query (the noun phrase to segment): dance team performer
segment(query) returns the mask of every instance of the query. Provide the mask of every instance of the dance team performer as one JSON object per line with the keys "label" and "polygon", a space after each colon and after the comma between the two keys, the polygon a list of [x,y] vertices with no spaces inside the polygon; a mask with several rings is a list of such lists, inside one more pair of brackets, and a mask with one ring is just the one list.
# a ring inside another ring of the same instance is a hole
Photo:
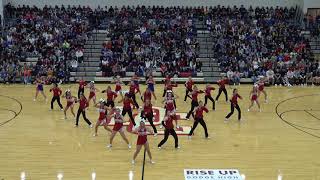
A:
{"label": "dance team performer", "polygon": [[80,81],[79,79],[78,97],[78,99],[80,99],[80,95],[81,93],[84,94],[84,89],[87,85],[86,80],[85,82],[83,76]]}
{"label": "dance team performer", "polygon": [[260,78],[260,80],[258,82],[258,96],[259,98],[261,93],[264,94],[264,99],[266,104],[268,102],[267,98],[267,94],[265,90],[265,78]]}
{"label": "dance team performer", "polygon": [[[167,94],[163,102],[165,103],[165,108],[166,112],[165,114],[169,113],[170,114],[172,115],[173,119],[174,120],[176,124],[176,128],[178,129],[180,128],[178,124],[178,121],[176,115],[175,99],[179,98],[178,97],[176,94],[175,96],[173,92],[169,90],[168,92],[167,90]],[[162,125],[159,127],[162,128]]]}
{"label": "dance team performer", "polygon": [[227,91],[225,85],[229,83],[227,82],[229,82],[227,78],[223,78],[219,80],[218,79],[217,83],[219,86],[219,88],[218,95],[217,95],[215,100],[218,101],[219,98],[222,92],[225,94],[226,103],[228,100],[228,96]]}
{"label": "dance team performer", "polygon": [[119,132],[124,141],[127,143],[129,149],[131,149],[131,146],[124,132],[124,125],[123,127],[124,120],[123,116],[120,114],[120,110],[121,109],[117,108],[115,109],[115,113],[111,115],[111,118],[115,118],[114,119],[115,124],[112,130],[112,132],[110,138],[110,142],[107,146],[107,148],[111,148],[112,147],[112,143],[115,136],[118,132]]}
{"label": "dance team performer", "polygon": [[184,85],[185,85],[186,89],[184,100],[185,102],[187,99],[188,96],[191,100],[192,99],[190,95],[189,96],[190,91],[191,93],[193,88],[194,82],[195,81],[193,81],[191,76],[190,75],[187,81],[186,81]]}
{"label": "dance team performer", "polygon": [[134,81],[131,81],[130,85],[129,86],[129,94],[128,92],[129,98],[131,98],[133,102],[135,108],[139,109],[139,106],[136,100],[136,93],[138,93],[138,91],[141,95],[140,90],[138,86]]}
{"label": "dance team performer", "polygon": [[175,143],[175,148],[178,149],[180,148],[178,144],[178,137],[174,129],[174,127],[173,123],[174,117],[172,116],[175,116],[169,113],[171,112],[167,112],[167,113],[163,121],[162,120],[162,124],[165,128],[164,133],[164,139],[158,144],[158,148],[161,149],[163,144],[167,141],[170,134],[174,137]]}
{"label": "dance team performer", "polygon": [[33,100],[34,101],[36,101],[37,98],[39,93],[40,92],[45,99],[46,102],[47,100],[47,98],[45,94],[44,93],[44,89],[43,85],[45,84],[44,81],[42,81],[39,77],[37,78],[36,79],[34,83],[36,84],[36,91],[35,96]]}
{"label": "dance team performer", "polygon": [[152,134],[152,131],[148,128],[145,126],[145,122],[144,121],[140,121],[140,126],[133,130],[133,132],[138,134],[137,144],[136,146],[136,150],[133,156],[132,163],[133,164],[135,164],[135,160],[140,151],[141,151],[143,145],[149,157],[151,165],[155,163],[152,159],[151,151],[150,150],[149,143],[147,139],[147,135],[150,134]]}
{"label": "dance team performer", "polygon": [[103,126],[105,130],[106,130],[110,132],[111,132],[113,131],[109,128],[108,127],[107,114],[108,116],[108,107],[105,105],[105,101],[102,99],[101,98],[97,104],[95,104],[95,107],[98,108],[99,116],[99,117],[95,126],[95,134],[94,132],[93,136],[97,136],[98,128],[99,126]]}
{"label": "dance team performer", "polygon": [[258,100],[258,86],[256,85],[254,85],[252,91],[251,89],[249,97],[251,101],[250,107],[249,105],[248,111],[250,111],[254,104],[255,103],[256,103],[258,107],[260,112],[261,112],[260,104]]}
{"label": "dance team performer", "polygon": [[[173,88],[174,87],[178,87],[178,85],[176,83],[174,84],[173,85],[171,81],[168,81],[167,85],[166,83],[166,88],[165,88],[166,90],[166,94],[164,95],[167,95],[167,92],[171,93],[174,98]],[[175,99],[172,101],[174,101],[174,105],[176,110],[177,110],[176,102]]]}
{"label": "dance team performer", "polygon": [[147,88],[152,94],[155,100],[157,100],[157,98],[155,94],[155,88],[154,90],[155,82],[153,78],[153,76],[149,76],[149,77],[146,82],[147,84]]}
{"label": "dance team performer", "polygon": [[113,108],[115,107],[115,100],[117,96],[117,93],[113,91],[112,91],[110,86],[108,86],[107,89],[102,91],[102,93],[106,93],[107,98],[107,102],[104,102],[107,107],[110,107],[110,105],[112,109]]}
{"label": "dance team performer", "polygon": [[88,85],[88,87],[90,91],[88,99],[88,102],[89,104],[92,98],[94,104],[96,104],[96,92],[100,92],[99,91],[95,86],[95,85],[94,81],[91,81]]}
{"label": "dance team performer", "polygon": [[135,121],[133,117],[131,105],[134,105],[134,103],[132,99],[131,99],[129,94],[127,92],[124,97],[125,98],[121,100],[120,103],[123,102],[122,116],[124,117],[127,113],[128,113],[130,120],[135,127],[136,125]]}
{"label": "dance team performer", "polygon": [[140,86],[139,87],[140,82],[140,77],[137,76],[137,74],[135,74],[131,77],[131,81],[136,85],[137,93],[139,93],[141,97]]}
{"label": "dance team performer", "polygon": [[211,95],[211,91],[214,90],[215,90],[215,88],[210,86],[211,85],[207,84],[205,90],[204,89],[205,95],[205,101],[204,106],[206,106],[208,101],[208,98],[213,104],[213,110],[215,110],[215,101]]}
{"label": "dance team performer", "polygon": [[67,114],[66,114],[68,109],[70,108],[71,112],[73,116],[74,117],[75,117],[74,108],[73,109],[74,105],[74,104],[77,100],[78,99],[74,96],[72,96],[71,91],[68,89],[63,96],[66,99],[67,103],[67,104],[64,109],[64,118],[67,119]]}
{"label": "dance team performer", "polygon": [[53,110],[53,104],[56,100],[60,108],[60,110],[63,110],[63,107],[60,101],[60,96],[62,95],[62,91],[55,82],[54,84],[53,82],[53,86],[50,90],[51,93],[52,91],[53,95],[51,102],[51,110]]}
{"label": "dance team performer", "polygon": [[195,108],[194,112],[195,114],[194,119],[194,123],[192,127],[192,128],[189,133],[188,138],[191,139],[191,137],[194,131],[198,125],[200,123],[202,126],[205,132],[205,138],[209,138],[207,127],[205,122],[203,118],[203,114],[204,112],[208,113],[209,112],[207,108],[204,105],[203,107],[203,103],[200,99],[199,104],[199,106]]}
{"label": "dance team performer", "polygon": [[82,114],[83,118],[89,126],[91,128],[93,127],[92,123],[90,121],[86,116],[86,109],[87,109],[89,105],[88,101],[84,95],[85,94],[80,94],[79,105],[78,112],[77,110],[76,122],[75,127],[78,127],[79,120],[80,114]]}
{"label": "dance team performer", "polygon": [[167,89],[167,85],[170,81],[171,83],[171,77],[167,74],[165,77],[164,81],[163,79],[164,85],[163,93],[162,97],[165,97]]}
{"label": "dance team performer", "polygon": [[231,112],[225,117],[225,122],[228,122],[230,117],[234,112],[235,107],[236,108],[238,112],[238,120],[241,121],[241,110],[238,104],[238,98],[241,99],[243,98],[238,94],[238,90],[236,89],[233,90],[233,95],[230,101],[231,108]]}
{"label": "dance team performer", "polygon": [[145,102],[148,100],[151,102],[152,96],[152,94],[149,88],[147,87],[144,93],[143,92],[142,101]]}
{"label": "dance team performer", "polygon": [[205,93],[201,90],[199,91],[196,85],[195,85],[192,92],[188,94],[192,97],[191,108],[186,117],[187,120],[189,120],[190,115],[194,116],[193,112],[196,106],[197,107],[199,105],[198,100],[198,95],[202,93]]}
{"label": "dance team performer", "polygon": [[142,109],[141,113],[141,117],[144,119],[148,120],[149,123],[153,129],[154,135],[155,136],[157,136],[157,130],[153,122],[154,115],[153,114],[152,104],[151,104],[150,100],[146,100],[144,103],[143,109]]}
{"label": "dance team performer", "polygon": [[121,97],[123,100],[122,87],[121,85],[124,83],[121,81],[121,80],[120,76],[116,76],[113,80],[113,81],[115,84],[115,91],[118,95],[119,93]]}

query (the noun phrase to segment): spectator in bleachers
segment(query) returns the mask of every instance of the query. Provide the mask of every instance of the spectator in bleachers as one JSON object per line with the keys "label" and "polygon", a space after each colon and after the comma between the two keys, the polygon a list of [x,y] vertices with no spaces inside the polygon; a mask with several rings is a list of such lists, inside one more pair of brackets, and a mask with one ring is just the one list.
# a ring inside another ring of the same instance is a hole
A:
{"label": "spectator in bleachers", "polygon": [[80,63],[82,63],[84,59],[84,57],[83,50],[80,48],[79,47],[75,53],[76,60]]}

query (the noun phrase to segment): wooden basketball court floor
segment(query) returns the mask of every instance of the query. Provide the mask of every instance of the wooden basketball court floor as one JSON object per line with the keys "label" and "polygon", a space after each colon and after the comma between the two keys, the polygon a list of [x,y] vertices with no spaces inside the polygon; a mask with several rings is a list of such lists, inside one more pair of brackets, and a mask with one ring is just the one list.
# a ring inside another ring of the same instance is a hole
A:
{"label": "wooden basketball court floor", "polygon": [[[146,161],[144,173],[144,180],[173,180],[184,179],[183,169],[237,169],[246,176],[247,180],[276,180],[280,172],[284,180],[320,180],[320,98],[319,87],[266,87],[269,97],[268,104],[262,103],[262,112],[254,111],[248,112],[250,85],[236,86],[244,99],[239,102],[243,113],[244,124],[236,121],[236,111],[227,125],[223,121],[230,108],[228,103],[224,102],[222,96],[216,106],[217,110],[208,112],[205,116],[211,139],[207,140],[203,138],[204,134],[202,127],[198,126],[192,139],[188,141],[187,136],[179,136],[181,149],[175,151],[172,136],[164,146],[162,150],[158,150],[157,145],[162,139],[162,135],[148,137],[153,157],[157,164],[151,164]],[[34,85],[0,85],[0,92],[0,179],[9,180],[20,179],[20,173],[25,171],[26,179],[43,180],[57,179],[57,173],[63,173],[63,179],[91,179],[91,173],[96,172],[96,179],[129,179],[128,173],[132,171],[134,180],[142,178],[143,152],[138,156],[135,166],[130,163],[135,149],[136,135],[126,132],[133,147],[130,151],[118,134],[114,141],[112,150],[105,148],[110,135],[100,128],[98,137],[92,137],[93,129],[89,128],[81,118],[79,128],[74,128],[74,119],[63,120],[63,113],[59,110],[49,111],[51,96],[48,90],[50,86],[45,86],[45,92],[49,98],[47,104],[40,95],[37,102],[33,101],[35,89]],[[183,84],[174,90],[181,97],[177,102],[179,112],[187,112],[190,107],[190,99],[187,103],[183,102],[184,90]],[[92,107],[88,114],[90,121],[96,122],[98,114]],[[76,94],[78,84],[62,85],[63,91],[69,88]],[[159,99],[161,95],[163,85],[156,85],[156,93]],[[180,122],[186,126],[192,126],[192,120]],[[152,103],[156,106],[162,107],[160,100]],[[106,84],[95,85],[100,89],[106,88]],[[228,92],[230,95],[233,87],[228,87]],[[97,98],[104,97],[100,92]],[[199,85],[200,89],[204,89],[204,85]],[[213,91],[215,97],[217,91]]]}

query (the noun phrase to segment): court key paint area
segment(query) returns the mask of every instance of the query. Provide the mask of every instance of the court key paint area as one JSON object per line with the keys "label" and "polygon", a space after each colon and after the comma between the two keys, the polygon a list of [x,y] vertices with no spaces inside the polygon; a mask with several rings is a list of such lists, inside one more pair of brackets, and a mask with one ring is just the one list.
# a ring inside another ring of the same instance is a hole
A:
{"label": "court key paint area", "polygon": [[[184,179],[184,169],[236,169],[249,180],[276,180],[280,172],[284,180],[320,180],[320,158],[319,154],[320,144],[320,103],[320,87],[265,87],[268,94],[268,103],[261,103],[262,113],[254,106],[249,113],[247,110],[250,104],[249,93],[253,86],[248,85],[236,86],[243,99],[239,101],[244,122],[238,123],[236,115],[236,110],[228,123],[224,123],[224,118],[230,110],[230,103],[223,101],[222,96],[216,104],[216,111],[209,111],[204,117],[211,139],[205,139],[202,127],[198,126],[191,140],[181,133],[179,139],[180,149],[175,150],[172,136],[160,151],[157,146],[164,136],[159,133],[158,137],[149,136],[148,139],[155,164],[149,164],[147,156],[145,161],[144,174],[144,180],[171,180]],[[63,179],[91,179],[93,172],[96,179],[142,179],[143,152],[139,154],[135,165],[130,164],[134,152],[137,136],[129,131],[124,131],[133,147],[130,151],[119,135],[115,137],[112,149],[106,148],[110,135],[103,128],[99,128],[98,137],[93,137],[94,130],[89,128],[81,118],[78,128],[74,128],[75,121],[69,111],[67,120],[64,119],[63,112],[55,105],[55,110],[49,111],[50,103],[45,101],[40,95],[36,102],[32,101],[35,91],[35,86],[13,85],[0,85],[0,92],[0,160],[1,164],[0,177],[6,180],[19,179],[22,171],[27,179],[57,179],[58,174],[63,175]],[[191,105],[190,98],[184,103],[183,98],[185,90],[182,84],[173,90],[179,97],[177,101],[178,113],[182,113],[179,123],[183,128],[191,128],[193,120],[187,121],[182,118],[189,110]],[[158,100],[152,100],[152,105],[159,110],[159,121],[161,117],[160,113],[164,105],[161,101],[163,85],[157,85],[155,90]],[[90,107],[86,115],[92,122],[96,122],[99,115],[95,108]],[[79,85],[61,85],[62,90],[70,89],[75,96]],[[45,92],[49,99],[53,96],[48,91],[51,86],[45,86]],[[97,84],[96,87],[101,90],[106,88],[107,84]],[[105,98],[105,94],[97,93],[98,98]],[[233,87],[227,87],[229,97]],[[199,89],[203,90],[206,85],[198,85]],[[161,131],[159,122],[156,123],[157,129]],[[89,92],[86,88],[85,96],[88,96]],[[199,95],[199,99],[204,100],[203,95]],[[139,105],[143,103],[137,97]],[[139,117],[139,112],[135,110],[135,114]],[[62,105],[67,104],[62,98]],[[218,93],[215,89],[213,97]],[[116,106],[122,105],[116,102]],[[142,91],[145,86],[141,86]],[[209,102],[208,107],[212,107]]]}

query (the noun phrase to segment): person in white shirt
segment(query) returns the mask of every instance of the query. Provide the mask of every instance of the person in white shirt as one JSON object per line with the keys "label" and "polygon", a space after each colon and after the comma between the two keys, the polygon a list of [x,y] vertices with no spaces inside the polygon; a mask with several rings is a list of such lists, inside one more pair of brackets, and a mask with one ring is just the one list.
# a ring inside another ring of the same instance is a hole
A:
{"label": "person in white shirt", "polygon": [[77,61],[81,63],[83,60],[83,52],[80,48],[78,49],[77,50],[75,54]]}
{"label": "person in white shirt", "polygon": [[285,84],[288,86],[292,86],[293,81],[294,79],[294,75],[293,71],[289,69],[284,79],[285,79]]}
{"label": "person in white shirt", "polygon": [[76,71],[78,66],[78,61],[74,59],[74,60],[71,61],[71,66],[73,71]]}
{"label": "person in white shirt", "polygon": [[275,78],[274,80],[274,74],[275,74],[273,70],[271,69],[269,69],[266,73],[267,78],[269,82],[269,83],[273,85],[274,83]]}
{"label": "person in white shirt", "polygon": [[229,80],[233,80],[233,74],[234,74],[232,70],[230,68],[227,72],[227,77]]}

